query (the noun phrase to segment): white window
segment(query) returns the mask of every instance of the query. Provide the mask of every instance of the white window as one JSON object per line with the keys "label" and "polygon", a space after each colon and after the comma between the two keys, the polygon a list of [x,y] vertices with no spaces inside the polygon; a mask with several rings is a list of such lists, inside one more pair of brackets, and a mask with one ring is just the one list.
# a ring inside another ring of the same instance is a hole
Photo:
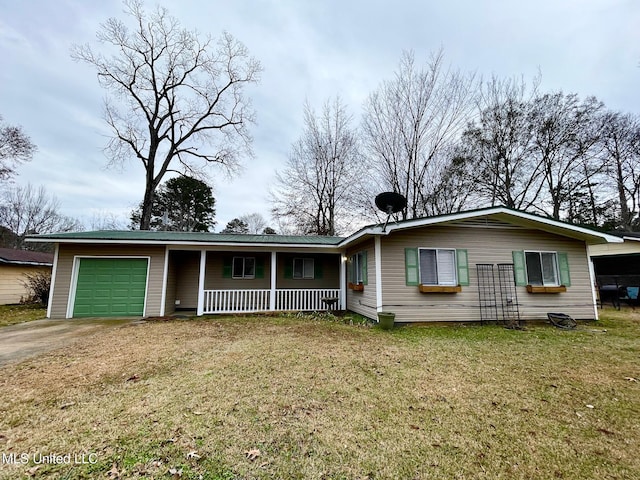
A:
{"label": "white window", "polygon": [[362,251],[364,252],[359,252],[351,256],[351,281],[356,284],[367,283],[366,276],[366,252]]}
{"label": "white window", "polygon": [[526,251],[525,258],[527,277],[527,283],[530,285],[555,286],[559,286],[559,277],[557,256],[557,252],[548,252]]}
{"label": "white window", "polygon": [[233,257],[232,278],[237,279],[251,279],[255,278],[255,257]]}
{"label": "white window", "polygon": [[453,249],[435,249],[419,248],[419,261],[420,283],[424,285],[457,285],[456,251]]}
{"label": "white window", "polygon": [[314,258],[293,258],[293,279],[314,279]]}

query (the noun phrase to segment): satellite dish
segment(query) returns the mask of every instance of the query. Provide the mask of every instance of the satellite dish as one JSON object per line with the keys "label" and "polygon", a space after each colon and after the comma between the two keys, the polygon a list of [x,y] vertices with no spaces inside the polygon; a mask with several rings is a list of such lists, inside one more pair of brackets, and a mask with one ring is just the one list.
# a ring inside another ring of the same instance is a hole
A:
{"label": "satellite dish", "polygon": [[390,217],[393,214],[402,211],[407,205],[407,199],[402,195],[395,192],[385,192],[378,194],[375,198],[375,204],[379,209],[388,215],[382,230],[384,232]]}

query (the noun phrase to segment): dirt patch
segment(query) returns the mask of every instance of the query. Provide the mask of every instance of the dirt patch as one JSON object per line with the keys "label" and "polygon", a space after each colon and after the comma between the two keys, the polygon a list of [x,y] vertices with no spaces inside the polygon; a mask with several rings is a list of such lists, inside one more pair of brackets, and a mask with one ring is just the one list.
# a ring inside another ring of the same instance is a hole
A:
{"label": "dirt patch", "polygon": [[57,349],[75,342],[104,329],[122,326],[137,320],[129,318],[108,320],[100,319],[66,320],[40,320],[22,324],[5,327],[0,330],[0,367],[27,359],[36,355]]}

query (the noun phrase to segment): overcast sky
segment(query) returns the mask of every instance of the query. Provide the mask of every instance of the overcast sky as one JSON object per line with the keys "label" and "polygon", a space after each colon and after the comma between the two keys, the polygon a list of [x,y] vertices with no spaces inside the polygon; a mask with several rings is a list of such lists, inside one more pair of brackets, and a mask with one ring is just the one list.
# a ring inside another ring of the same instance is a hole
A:
{"label": "overcast sky", "polygon": [[[432,52],[444,48],[445,62],[460,70],[488,76],[533,78],[539,70],[542,74],[542,91],[558,90],[596,96],[612,109],[640,113],[640,0],[410,0],[382,1],[318,0],[162,0],[163,5],[188,28],[217,36],[225,30],[243,42],[264,67],[260,83],[249,90],[258,117],[253,128],[255,159],[244,159],[244,172],[230,181],[211,169],[217,203],[217,232],[232,218],[257,211],[269,219],[268,191],[277,169],[282,168],[291,146],[303,131],[302,113],[305,100],[319,110],[326,100],[339,94],[358,122],[364,100],[384,80],[393,76],[403,50],[414,50],[417,62],[424,63]],[[61,201],[63,214],[87,220],[94,215],[109,211],[126,221],[129,211],[141,201],[144,186],[142,166],[134,160],[121,170],[107,169],[103,150],[109,132],[101,116],[104,95],[91,66],[74,62],[69,55],[71,45],[89,43],[96,48],[95,35],[100,23],[113,16],[123,17],[123,4],[116,0],[0,0],[0,113],[8,124],[21,125],[39,149],[31,162],[20,167],[16,184],[42,184]],[[157,3],[147,2],[148,10]]]}

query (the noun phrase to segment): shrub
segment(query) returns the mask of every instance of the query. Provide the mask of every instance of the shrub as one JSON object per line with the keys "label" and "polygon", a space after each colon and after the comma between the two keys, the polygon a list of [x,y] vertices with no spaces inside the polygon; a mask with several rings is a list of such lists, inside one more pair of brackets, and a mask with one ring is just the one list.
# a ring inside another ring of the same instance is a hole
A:
{"label": "shrub", "polygon": [[51,284],[51,273],[49,272],[39,271],[35,273],[24,274],[27,280],[22,282],[28,291],[29,295],[25,303],[37,303],[47,306]]}

